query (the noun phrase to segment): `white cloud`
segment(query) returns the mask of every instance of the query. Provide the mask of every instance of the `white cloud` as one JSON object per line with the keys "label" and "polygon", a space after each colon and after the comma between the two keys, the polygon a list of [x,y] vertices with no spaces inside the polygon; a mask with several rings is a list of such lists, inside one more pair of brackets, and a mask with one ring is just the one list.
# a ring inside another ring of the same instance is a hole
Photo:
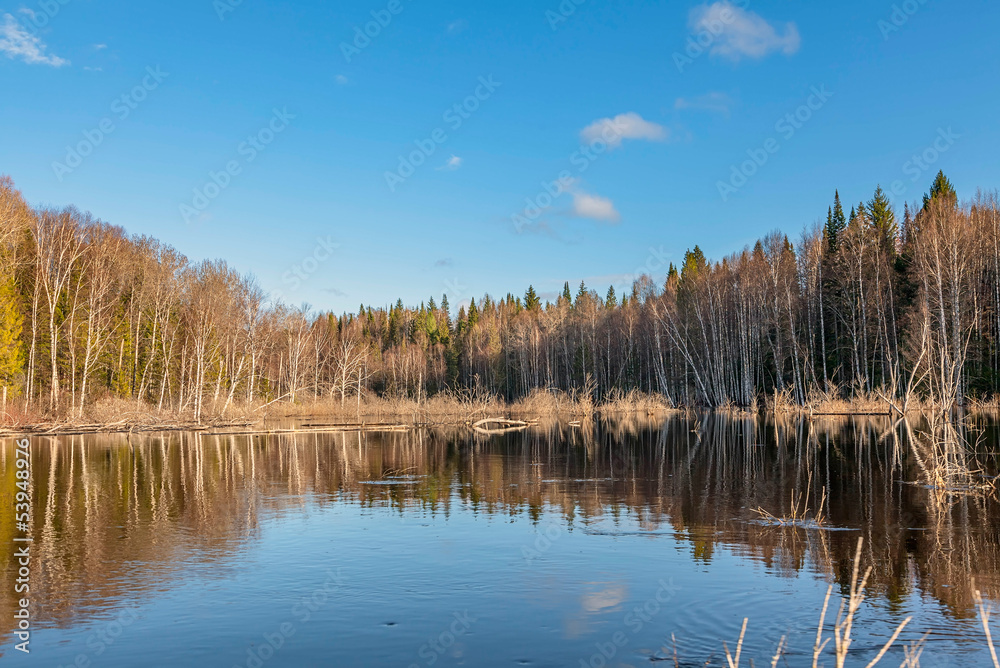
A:
{"label": "white cloud", "polygon": [[458,20],[454,21],[448,25],[447,30],[449,34],[457,34],[465,30],[468,26],[468,22],[462,18]]}
{"label": "white cloud", "polygon": [[440,170],[453,171],[458,169],[462,166],[463,159],[455,155],[452,155],[444,165],[438,168]]}
{"label": "white cloud", "polygon": [[349,81],[348,77],[342,74],[337,74],[335,78],[336,83],[340,85],[346,85]]}
{"label": "white cloud", "polygon": [[638,113],[630,112],[611,118],[605,118],[595,121],[581,131],[581,139],[588,144],[601,140],[605,141],[611,149],[619,147],[624,139],[643,139],[653,141],[660,141],[667,138],[668,132],[665,128],[657,124],[644,120]]}
{"label": "white cloud", "polygon": [[10,13],[3,15],[3,24],[0,24],[0,51],[11,59],[19,59],[29,64],[43,64],[58,67],[68,65],[69,61],[54,55],[45,54],[47,47],[38,37],[29,33]]}
{"label": "white cloud", "polygon": [[713,39],[709,49],[711,54],[738,61],[743,57],[761,58],[773,52],[780,52],[786,55],[794,54],[800,48],[801,40],[796,23],[790,22],[785,24],[783,34],[778,26],[773,25],[756,13],[735,6],[728,1],[722,0],[709,5],[702,5],[693,9],[690,15],[691,30],[698,33],[707,32]]}
{"label": "white cloud", "polygon": [[101,44],[95,44],[93,47],[94,49],[99,51],[107,48],[107,44],[99,43]]}
{"label": "white cloud", "polygon": [[688,98],[678,98],[675,103],[675,109],[682,110],[688,109],[717,112],[727,114],[730,112],[733,102],[731,98],[725,93],[721,92],[711,92],[704,95]]}
{"label": "white cloud", "polygon": [[610,199],[586,193],[582,191],[577,191],[573,193],[573,214],[580,217],[602,221],[616,223],[620,221],[620,214],[615,208],[613,203]]}
{"label": "white cloud", "polygon": [[88,71],[92,71],[99,72],[103,71],[103,67],[95,67],[85,66],[84,65],[83,70]]}

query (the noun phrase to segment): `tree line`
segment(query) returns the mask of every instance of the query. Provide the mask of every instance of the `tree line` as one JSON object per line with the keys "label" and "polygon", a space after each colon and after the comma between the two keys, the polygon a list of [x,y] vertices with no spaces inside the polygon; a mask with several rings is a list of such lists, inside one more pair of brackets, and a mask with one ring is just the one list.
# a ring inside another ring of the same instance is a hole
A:
{"label": "tree line", "polygon": [[583,284],[544,304],[532,286],[522,296],[476,298],[453,313],[446,296],[415,306],[360,307],[357,313],[314,312],[270,300],[252,276],[241,275],[221,260],[194,263],[154,238],[135,236],[75,209],[30,208],[9,178],[0,179],[0,380],[4,401],[18,399],[60,415],[82,416],[90,402],[111,396],[135,401],[138,406],[189,412],[199,421],[205,411],[221,413],[231,406],[323,399],[344,405],[367,396],[422,398],[439,393],[490,393],[512,401],[540,390],[557,390],[598,399],[633,390],[661,394],[674,405],[748,407],[777,394],[802,405],[820,396],[849,399],[878,395],[904,404],[917,399],[946,407],[996,395],[1000,376],[1000,219],[996,195],[980,193],[964,204],[941,172],[921,202],[897,215],[881,188],[846,214],[838,191],[823,221],[806,228],[795,243],[778,231],[719,261],[708,260],[697,246],[661,280],[643,275],[621,296],[611,287],[603,297]]}

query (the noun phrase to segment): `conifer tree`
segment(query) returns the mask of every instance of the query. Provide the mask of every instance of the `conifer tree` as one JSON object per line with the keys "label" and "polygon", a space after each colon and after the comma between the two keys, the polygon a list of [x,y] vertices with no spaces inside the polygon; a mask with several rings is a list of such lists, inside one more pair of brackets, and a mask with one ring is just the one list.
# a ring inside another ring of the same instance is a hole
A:
{"label": "conifer tree", "polygon": [[877,231],[881,242],[891,258],[895,255],[898,232],[898,227],[890,201],[880,186],[878,186],[871,201],[867,205],[870,221]]}
{"label": "conifer tree", "polygon": [[943,171],[939,171],[932,185],[929,193],[924,195],[923,200],[923,210],[927,211],[932,201],[939,198],[949,203],[953,206],[957,206],[957,194],[949,179],[943,173]]}
{"label": "conifer tree", "polygon": [[572,294],[570,290],[569,281],[565,282],[563,291],[561,296],[565,301],[572,305]]}
{"label": "conifer tree", "polygon": [[5,389],[13,386],[22,370],[23,360],[20,338],[22,333],[23,319],[17,307],[17,290],[13,279],[8,279],[0,283],[0,387]]}
{"label": "conifer tree", "polygon": [[479,319],[479,309],[477,308],[476,299],[471,299],[467,317],[468,321],[468,326],[470,330],[475,326]]}
{"label": "conifer tree", "polygon": [[442,294],[441,309],[443,311],[447,325],[450,331],[451,325],[450,310],[450,306],[447,294]]}
{"label": "conifer tree", "polygon": [[536,311],[540,309],[540,300],[532,286],[529,287],[525,294],[524,305],[525,309],[531,311]]}
{"label": "conifer tree", "polygon": [[706,259],[704,253],[697,244],[693,250],[689,250],[685,255],[684,264],[681,273],[683,279],[691,279],[696,278],[699,273],[706,267]]}
{"label": "conifer tree", "polygon": [[605,307],[609,310],[613,310],[618,306],[616,293],[612,284],[609,288],[605,301]]}
{"label": "conifer tree", "polygon": [[[831,250],[836,250],[840,237],[847,225],[848,221],[845,216],[839,194],[839,190],[835,190],[835,199],[832,211],[828,211],[828,221],[826,233]],[[852,209],[851,220],[855,217]]]}
{"label": "conifer tree", "polygon": [[584,281],[581,281],[576,297],[575,305],[580,306],[582,299],[587,296],[588,292]]}

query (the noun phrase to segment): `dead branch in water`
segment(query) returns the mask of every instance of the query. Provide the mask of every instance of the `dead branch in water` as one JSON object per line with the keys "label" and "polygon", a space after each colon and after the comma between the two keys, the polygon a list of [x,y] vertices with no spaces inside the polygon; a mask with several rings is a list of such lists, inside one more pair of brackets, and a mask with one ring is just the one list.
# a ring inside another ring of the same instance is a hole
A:
{"label": "dead branch in water", "polygon": [[[494,435],[520,431],[526,429],[530,426],[529,422],[521,420],[514,420],[503,418],[484,418],[472,424],[472,429],[477,433],[488,435]],[[486,425],[494,424],[501,425],[499,428],[487,429]]]}

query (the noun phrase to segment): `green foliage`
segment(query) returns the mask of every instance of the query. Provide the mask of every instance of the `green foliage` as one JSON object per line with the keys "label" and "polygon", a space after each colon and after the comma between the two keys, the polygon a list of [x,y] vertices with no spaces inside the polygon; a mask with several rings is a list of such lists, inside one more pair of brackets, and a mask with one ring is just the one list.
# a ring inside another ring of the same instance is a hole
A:
{"label": "green foliage", "polygon": [[870,222],[875,228],[884,249],[889,253],[891,257],[895,256],[898,233],[898,226],[892,206],[888,198],[879,185],[867,206],[867,210],[870,216]]}
{"label": "green foliage", "polygon": [[949,204],[953,207],[957,205],[958,200],[956,191],[948,178],[944,175],[943,171],[939,171],[932,185],[929,193],[924,195],[923,200],[923,210],[927,212],[932,201],[941,200]]}
{"label": "green foliage", "polygon": [[[847,220],[844,213],[838,190],[835,193],[835,198],[833,208],[828,210],[828,214],[827,225],[825,231],[830,250],[835,251],[838,246],[840,238],[847,225]],[[854,218],[854,212],[852,211],[851,217]]]}
{"label": "green foliage", "polygon": [[[531,311],[539,311],[541,306],[540,300],[533,287],[529,285],[529,287],[525,294],[524,303],[525,309]],[[568,289],[568,282],[566,288]]]}
{"label": "green foliage", "polygon": [[0,282],[0,385],[7,387],[11,386],[22,372],[23,362],[22,348],[20,339],[23,325],[23,319],[19,311],[17,302],[18,296],[14,280],[10,278]]}
{"label": "green foliage", "polygon": [[612,310],[618,307],[618,303],[617,296],[614,289],[613,285],[609,287],[609,289],[605,301],[605,306],[608,310]]}
{"label": "green foliage", "polygon": [[693,250],[689,250],[685,255],[683,267],[681,271],[681,276],[682,280],[694,280],[706,268],[707,262],[704,253],[697,244]]}
{"label": "green foliage", "polygon": [[468,328],[471,330],[478,322],[480,313],[475,299],[472,299],[469,307],[467,319]]}

